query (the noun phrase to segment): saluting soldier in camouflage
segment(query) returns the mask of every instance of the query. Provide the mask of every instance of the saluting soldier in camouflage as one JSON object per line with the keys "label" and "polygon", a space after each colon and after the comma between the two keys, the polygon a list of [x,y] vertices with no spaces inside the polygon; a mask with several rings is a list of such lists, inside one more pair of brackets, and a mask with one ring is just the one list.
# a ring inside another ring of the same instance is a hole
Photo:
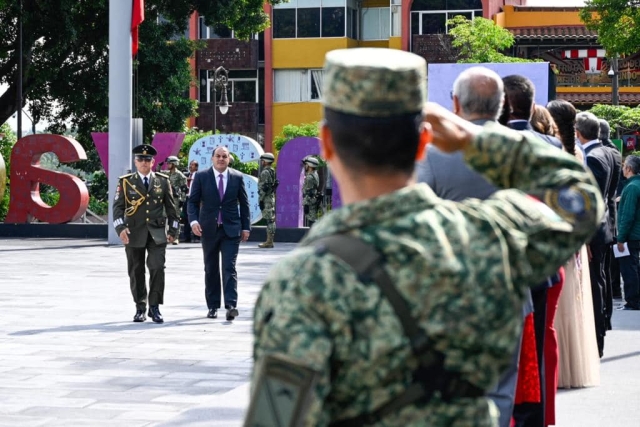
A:
{"label": "saluting soldier in camouflage", "polygon": [[[508,365],[522,324],[521,313],[524,291],[553,273],[592,236],[604,211],[601,195],[592,177],[574,158],[533,137],[490,124],[482,128],[461,119],[440,106],[426,102],[426,64],[422,58],[408,52],[371,48],[330,51],[326,56],[323,93],[324,121],[321,130],[321,152],[339,185],[344,206],[331,212],[309,231],[302,244],[272,269],[257,301],[254,316],[254,358],[256,367],[269,355],[285,355],[293,366],[304,366],[318,372],[318,381],[312,389],[304,426],[374,425],[379,426],[497,426],[497,409],[484,395]],[[486,200],[446,201],[438,198],[425,184],[413,184],[414,162],[422,157],[428,140],[444,152],[462,150],[466,162],[501,190]],[[427,357],[416,356],[395,310],[372,279],[356,275],[351,266],[315,244],[319,239],[336,234],[355,236],[384,255],[382,265],[421,333],[426,334]],[[431,398],[401,403],[397,399],[424,387],[435,391]],[[418,366],[433,366],[442,365],[424,381],[413,381]],[[449,390],[452,375],[470,386]],[[253,386],[260,383],[262,371],[254,371]],[[391,402],[396,402],[392,409],[381,411]],[[440,353],[441,359],[429,358]]]}
{"label": "saluting soldier in camouflage", "polygon": [[302,160],[305,170],[305,177],[302,190],[303,202],[302,200],[304,214],[307,221],[307,224],[310,228],[318,218],[318,209],[319,205],[318,200],[318,191],[320,183],[318,174],[316,170],[319,166],[319,162],[315,157],[307,156]]}
{"label": "saluting soldier in camouflage", "polygon": [[267,234],[266,241],[257,246],[261,248],[273,248],[276,229],[275,214],[275,192],[277,185],[277,180],[275,171],[272,167],[272,163],[276,160],[272,153],[264,153],[260,158],[262,165],[262,172],[260,173],[258,185],[259,201],[259,206],[261,210],[262,216],[266,223],[266,232]]}
{"label": "saluting soldier in camouflage", "polygon": [[[114,226],[125,246],[131,291],[136,307],[134,322],[142,322],[146,320],[145,313],[148,296],[149,310],[148,314],[155,323],[162,323],[163,319],[158,306],[163,303],[165,280],[165,256],[167,241],[172,242],[177,239],[179,223],[179,218],[170,183],[166,174],[152,172],[154,161],[153,156],[158,153],[153,146],[145,145],[136,146],[133,150],[137,172],[120,177],[113,208]],[[145,281],[145,254],[150,277],[148,294]]]}

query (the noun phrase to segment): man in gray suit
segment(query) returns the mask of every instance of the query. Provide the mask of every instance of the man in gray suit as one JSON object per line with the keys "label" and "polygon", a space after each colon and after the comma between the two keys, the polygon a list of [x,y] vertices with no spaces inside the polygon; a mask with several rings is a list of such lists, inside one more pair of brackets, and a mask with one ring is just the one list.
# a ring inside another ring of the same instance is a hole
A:
{"label": "man in gray suit", "polygon": [[[432,145],[428,145],[426,159],[416,165],[418,181],[427,183],[438,196],[444,199],[459,201],[469,198],[486,199],[498,189],[478,173],[468,167],[463,158],[462,152],[444,153]],[[503,80],[494,72],[484,67],[472,67],[462,72],[455,81],[452,96],[454,113],[463,118],[476,124],[483,125],[489,122],[496,122],[501,112],[504,98]],[[520,348],[520,344],[515,348],[511,366],[502,375],[497,385],[488,394],[500,411],[499,427],[509,427],[514,403]],[[523,309],[524,315],[528,314],[534,309],[529,299]]]}
{"label": "man in gray suit", "polygon": [[[458,201],[471,197],[485,199],[498,190],[483,177],[466,165],[461,151],[453,153],[444,153],[434,146],[430,144],[427,149],[426,159],[417,164],[418,181],[427,183],[438,196],[444,199]],[[496,122],[500,114],[504,99],[503,83],[500,77],[494,72],[484,67],[472,67],[462,72],[455,81],[452,95],[453,103],[453,112],[459,116],[476,124],[483,125],[488,122]]]}

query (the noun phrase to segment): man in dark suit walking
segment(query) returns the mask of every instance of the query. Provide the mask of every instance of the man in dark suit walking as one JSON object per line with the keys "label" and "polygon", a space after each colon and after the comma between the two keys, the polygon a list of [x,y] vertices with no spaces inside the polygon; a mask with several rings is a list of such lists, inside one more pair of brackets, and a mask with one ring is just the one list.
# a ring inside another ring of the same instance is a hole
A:
{"label": "man in dark suit walking", "polygon": [[[238,316],[237,303],[237,283],[236,262],[240,241],[247,241],[250,233],[250,212],[248,199],[244,184],[243,174],[229,167],[231,157],[228,148],[220,146],[215,149],[212,156],[212,167],[207,170],[196,174],[191,186],[188,204],[188,216],[193,233],[201,238],[205,268],[205,293],[208,310],[207,318],[217,318],[217,311],[221,306],[221,285],[224,292],[224,304],[226,311],[226,318],[229,322]],[[222,275],[220,271],[220,257],[222,262]]]}
{"label": "man in dark suit walking", "polygon": [[[149,310],[148,314],[155,323],[163,323],[163,319],[158,306],[163,303],[163,298],[165,283],[165,256],[167,241],[172,242],[178,237],[179,218],[169,179],[167,175],[152,172],[156,150],[153,146],[144,144],[134,148],[136,172],[120,177],[113,206],[114,226],[125,246],[131,291],[136,307],[133,322],[144,322],[148,295]],[[145,282],[145,254],[149,273],[149,290],[148,294]]]}
{"label": "man in dark suit walking", "polygon": [[[597,232],[588,245],[590,256],[589,264],[597,341],[600,357],[603,357],[604,338],[609,326],[607,318],[607,302],[611,297],[611,284],[607,282],[605,267],[607,263],[606,257],[611,256],[611,247],[614,241],[610,223],[609,206],[605,202],[605,212]],[[615,160],[613,154],[609,149],[604,147],[599,140],[600,123],[597,117],[591,113],[581,112],[576,115],[576,135],[585,151],[587,167],[591,170],[597,182],[604,200],[607,201],[608,195],[615,191],[619,177],[614,180]]]}

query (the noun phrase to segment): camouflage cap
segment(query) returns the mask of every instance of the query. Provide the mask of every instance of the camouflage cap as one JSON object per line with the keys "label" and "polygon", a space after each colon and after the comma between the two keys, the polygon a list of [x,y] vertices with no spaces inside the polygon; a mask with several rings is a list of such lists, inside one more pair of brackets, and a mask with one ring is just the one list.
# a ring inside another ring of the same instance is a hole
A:
{"label": "camouflage cap", "polygon": [[325,59],[322,96],[324,106],[335,111],[365,117],[389,117],[420,112],[426,102],[426,61],[420,56],[400,50],[383,48],[354,48],[335,50],[327,53]]}

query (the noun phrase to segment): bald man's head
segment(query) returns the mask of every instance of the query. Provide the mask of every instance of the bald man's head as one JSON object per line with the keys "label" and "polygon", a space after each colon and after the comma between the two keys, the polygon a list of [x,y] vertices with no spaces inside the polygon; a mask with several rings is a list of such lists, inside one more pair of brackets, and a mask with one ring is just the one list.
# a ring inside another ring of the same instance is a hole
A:
{"label": "bald man's head", "polygon": [[468,120],[485,119],[496,120],[500,114],[504,98],[504,88],[502,80],[497,73],[485,67],[479,66],[475,66],[463,71],[458,77],[454,83],[453,93],[454,97],[454,108],[457,109],[456,114]]}

